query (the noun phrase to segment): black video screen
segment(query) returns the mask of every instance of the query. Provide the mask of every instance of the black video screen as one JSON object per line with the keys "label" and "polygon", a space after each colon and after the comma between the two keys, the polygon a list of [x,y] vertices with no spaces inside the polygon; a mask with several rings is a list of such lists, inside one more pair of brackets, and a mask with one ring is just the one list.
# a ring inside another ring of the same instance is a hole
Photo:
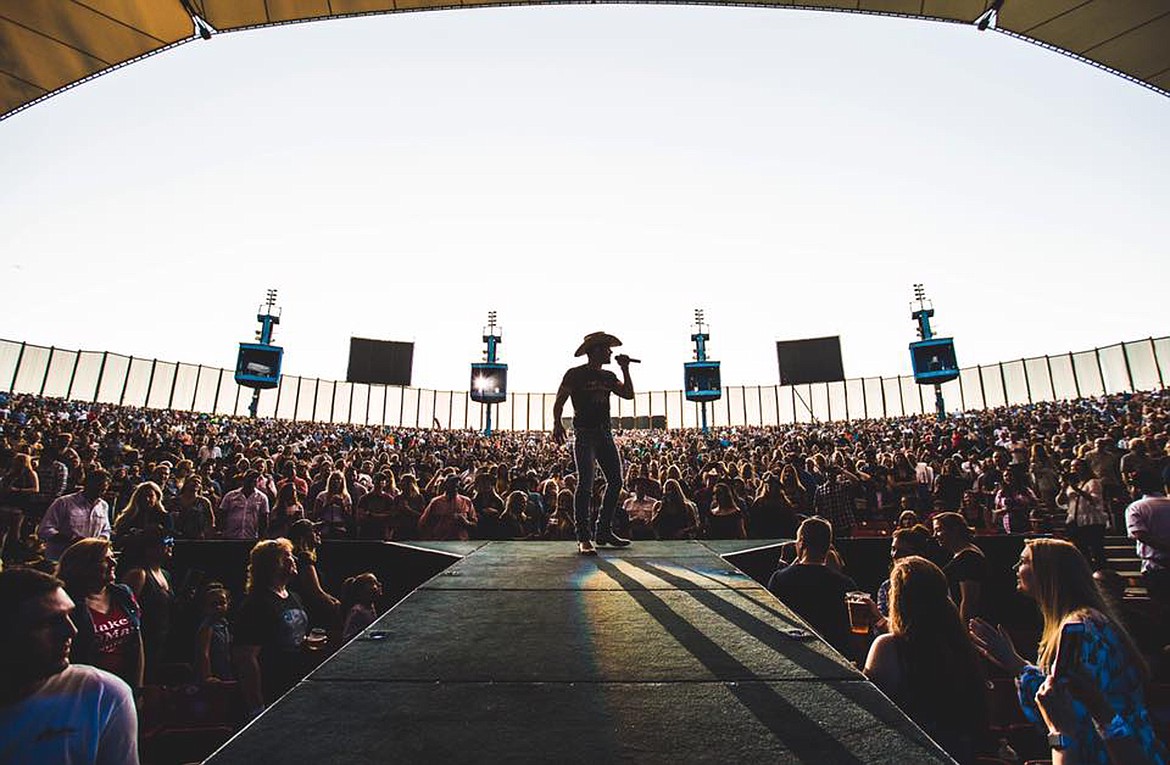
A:
{"label": "black video screen", "polygon": [[403,386],[409,386],[411,382],[414,344],[410,342],[384,341],[353,337],[351,339],[346,381],[353,383],[360,383]]}
{"label": "black video screen", "polygon": [[839,336],[776,342],[781,385],[795,385],[845,380]]}

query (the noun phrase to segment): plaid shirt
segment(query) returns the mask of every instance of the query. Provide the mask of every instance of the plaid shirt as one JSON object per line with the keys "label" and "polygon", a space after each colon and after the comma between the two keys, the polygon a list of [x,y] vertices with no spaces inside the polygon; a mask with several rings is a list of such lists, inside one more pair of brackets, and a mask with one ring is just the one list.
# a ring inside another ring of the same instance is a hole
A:
{"label": "plaid shirt", "polygon": [[829,478],[818,486],[814,495],[814,510],[815,514],[829,520],[833,527],[835,536],[840,537],[850,536],[855,523],[855,519],[852,506],[853,492],[853,486],[849,483],[843,483],[834,478]]}
{"label": "plaid shirt", "polygon": [[42,457],[36,469],[39,483],[39,496],[43,502],[49,502],[63,495],[67,489],[68,475],[68,470],[65,464],[54,458]]}

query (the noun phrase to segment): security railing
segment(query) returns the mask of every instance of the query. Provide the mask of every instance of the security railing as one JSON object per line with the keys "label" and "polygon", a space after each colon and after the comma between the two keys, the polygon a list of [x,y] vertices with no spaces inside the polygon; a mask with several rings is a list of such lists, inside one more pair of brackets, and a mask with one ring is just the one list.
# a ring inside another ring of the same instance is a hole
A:
{"label": "security railing", "polygon": [[[186,410],[229,415],[246,415],[252,392],[235,384],[233,370],[92,351],[74,351],[0,339],[0,389],[70,399],[162,409]],[[958,379],[942,385],[949,410],[958,411],[1165,388],[1165,374],[1170,371],[1170,336],[1115,344],[1104,348],[963,368]],[[444,429],[483,428],[483,406],[470,401],[467,392],[359,384],[284,375],[278,387],[261,393],[258,416],[271,418]],[[933,411],[933,389],[917,385],[911,376],[857,378],[831,383],[791,386],[725,386],[722,399],[708,406],[708,423],[717,426],[777,425],[800,422],[906,416]],[[632,401],[617,399],[615,415],[636,428],[664,421],[669,428],[697,428],[700,405],[686,401],[681,390],[638,393]],[[514,393],[492,413],[495,428],[517,430],[551,430],[554,393]]]}

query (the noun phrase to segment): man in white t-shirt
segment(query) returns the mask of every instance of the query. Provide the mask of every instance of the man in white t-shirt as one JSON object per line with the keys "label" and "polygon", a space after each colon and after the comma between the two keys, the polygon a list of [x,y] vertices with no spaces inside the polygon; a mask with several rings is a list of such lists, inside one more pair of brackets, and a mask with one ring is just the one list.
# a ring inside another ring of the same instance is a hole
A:
{"label": "man in white t-shirt", "polygon": [[34,763],[116,765],[137,765],[137,715],[131,690],[119,677],[94,667],[69,664],[71,642],[77,631],[69,617],[74,605],[59,579],[31,569],[12,569],[0,573],[0,612],[5,615],[0,625],[0,763]]}

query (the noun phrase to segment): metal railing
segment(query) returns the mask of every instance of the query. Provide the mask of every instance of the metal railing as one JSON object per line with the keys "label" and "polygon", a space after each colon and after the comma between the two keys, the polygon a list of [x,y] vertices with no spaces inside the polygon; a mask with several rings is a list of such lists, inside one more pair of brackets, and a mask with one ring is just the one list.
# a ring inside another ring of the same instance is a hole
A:
{"label": "metal railing", "polygon": [[[245,416],[252,392],[235,384],[233,370],[128,356],[107,352],[78,351],[0,340],[0,389],[69,399],[154,408]],[[1104,348],[963,368],[958,379],[942,386],[949,410],[956,411],[1163,388],[1170,365],[1170,336],[1115,344]],[[450,429],[483,428],[483,408],[461,392],[350,383],[284,375],[278,388],[262,392],[258,414],[262,417],[329,422]],[[911,376],[852,378],[841,382],[793,386],[727,386],[722,399],[708,406],[708,420],[714,426],[777,425],[798,422],[893,417],[933,412],[933,390],[916,384]],[[669,428],[698,427],[700,405],[686,401],[681,390],[638,393],[632,401],[617,399],[614,415],[646,425],[650,418],[664,417]],[[495,428],[514,430],[551,430],[553,393],[514,393],[494,411]]]}

